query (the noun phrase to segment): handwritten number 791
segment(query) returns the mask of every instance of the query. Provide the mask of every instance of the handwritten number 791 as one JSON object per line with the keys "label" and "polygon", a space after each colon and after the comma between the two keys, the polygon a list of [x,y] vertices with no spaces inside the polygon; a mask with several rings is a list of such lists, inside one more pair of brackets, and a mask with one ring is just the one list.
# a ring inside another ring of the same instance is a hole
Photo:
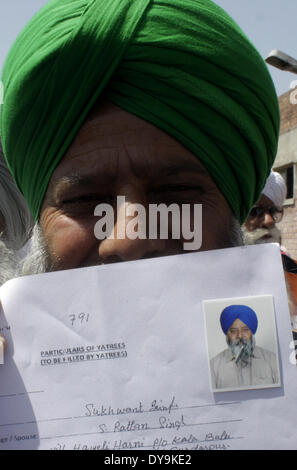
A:
{"label": "handwritten number 791", "polygon": [[73,326],[76,324],[80,324],[87,323],[89,320],[90,314],[86,314],[82,312],[78,314],[70,314],[69,317],[72,327]]}

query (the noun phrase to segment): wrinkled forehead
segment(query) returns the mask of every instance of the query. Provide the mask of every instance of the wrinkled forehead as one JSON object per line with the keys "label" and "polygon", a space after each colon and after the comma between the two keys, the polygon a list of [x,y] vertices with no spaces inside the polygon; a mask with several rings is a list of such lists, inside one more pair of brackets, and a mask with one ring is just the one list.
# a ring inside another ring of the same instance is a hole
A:
{"label": "wrinkled forehead", "polygon": [[[134,147],[139,146],[145,148],[152,149],[159,148],[164,151],[168,149],[169,154],[171,149],[182,155],[184,160],[191,160],[195,161],[198,167],[205,170],[203,166],[196,157],[179,142],[164,131],[147,121],[131,113],[108,101],[103,101],[99,100],[95,105],[82,126],[73,142],[63,158],[63,161],[71,160],[82,152],[85,153],[98,150],[113,150],[121,145],[133,151]],[[172,151],[172,160],[178,160],[174,156]],[[143,160],[145,160],[148,155],[144,155]]]}
{"label": "wrinkled forehead", "polygon": [[182,173],[197,174],[206,179],[215,186],[214,182],[198,158],[187,149],[179,142],[165,132],[154,125],[124,110],[110,102],[100,100],[91,111],[65,155],[53,173],[49,185],[49,189],[61,180],[66,181],[82,180],[96,174],[97,179],[104,178],[104,184],[114,181],[118,177],[122,177],[128,169],[137,176],[152,179],[170,175],[174,176]]}
{"label": "wrinkled forehead", "polygon": [[262,194],[256,205],[256,206],[260,206],[266,208],[276,207],[274,202],[269,198],[266,195]]}

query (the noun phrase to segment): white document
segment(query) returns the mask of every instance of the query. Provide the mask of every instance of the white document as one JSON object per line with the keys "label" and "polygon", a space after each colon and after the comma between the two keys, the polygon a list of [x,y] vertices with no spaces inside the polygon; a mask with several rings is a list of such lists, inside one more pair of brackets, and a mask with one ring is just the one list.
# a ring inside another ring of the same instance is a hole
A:
{"label": "white document", "polygon": [[[188,254],[101,266],[20,278],[10,281],[1,288],[0,294],[3,310],[0,314],[0,333],[7,339],[4,362],[0,367],[0,449],[94,449],[127,450],[134,449],[159,450],[212,449],[297,449],[297,376],[286,290],[278,245],[262,245]],[[262,296],[275,311],[266,316],[260,311],[256,344],[268,349],[270,341],[265,332],[271,328],[273,353],[276,353],[279,381],[272,384],[231,391],[213,390],[209,369],[210,357],[226,347],[223,333],[207,315],[204,302],[222,299],[249,299],[257,305]],[[213,342],[212,327],[218,340]]]}

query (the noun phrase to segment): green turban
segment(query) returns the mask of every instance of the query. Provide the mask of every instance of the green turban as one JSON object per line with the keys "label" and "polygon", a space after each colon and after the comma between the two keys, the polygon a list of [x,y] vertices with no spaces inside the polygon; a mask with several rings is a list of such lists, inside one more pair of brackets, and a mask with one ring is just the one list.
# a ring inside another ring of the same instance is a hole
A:
{"label": "green turban", "polygon": [[200,159],[225,197],[239,221],[243,222],[252,206],[258,198],[268,176],[276,154],[279,126],[278,101],[272,81],[264,61],[238,26],[223,10],[210,0],[51,0],[35,15],[15,41],[3,67],[4,102],[2,106],[0,132],[5,155],[9,166],[36,219],[52,174],[70,145],[93,105],[103,92],[105,97],[122,108],[157,126],[175,138]]}

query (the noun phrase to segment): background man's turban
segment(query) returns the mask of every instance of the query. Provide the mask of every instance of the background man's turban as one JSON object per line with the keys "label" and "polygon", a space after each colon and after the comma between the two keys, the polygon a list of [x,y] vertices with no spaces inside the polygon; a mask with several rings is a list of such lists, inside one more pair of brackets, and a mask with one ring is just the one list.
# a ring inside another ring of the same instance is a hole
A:
{"label": "background man's turban", "polygon": [[225,335],[230,327],[237,318],[239,319],[249,327],[253,334],[255,334],[258,326],[258,322],[256,314],[253,309],[245,305],[232,305],[227,307],[222,311],[220,319],[222,329]]}
{"label": "background man's turban", "polygon": [[278,102],[270,75],[262,58],[237,25],[223,10],[210,0],[51,0],[33,18],[18,37],[8,56],[3,69],[4,103],[2,107],[0,131],[8,164],[36,219],[52,173],[65,153],[95,102],[104,91],[106,98],[128,111],[154,124],[175,138],[198,157],[219,187],[240,222],[244,221],[251,207],[259,197],[275,157],[279,128]]}
{"label": "background man's turban", "polygon": [[281,209],[286,199],[287,189],[285,181],[281,175],[277,172],[271,171],[271,172],[267,180],[262,193],[272,201],[275,205],[277,207]]}

